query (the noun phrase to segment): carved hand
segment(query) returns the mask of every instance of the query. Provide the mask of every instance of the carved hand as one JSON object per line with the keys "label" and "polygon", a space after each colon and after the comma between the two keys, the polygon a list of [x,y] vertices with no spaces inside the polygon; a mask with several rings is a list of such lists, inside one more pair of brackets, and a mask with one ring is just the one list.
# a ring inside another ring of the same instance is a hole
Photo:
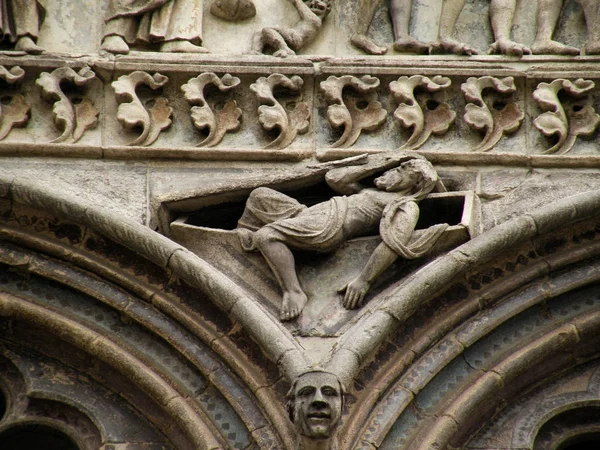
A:
{"label": "carved hand", "polygon": [[338,290],[338,293],[344,294],[344,298],[342,300],[342,305],[347,309],[351,310],[361,306],[370,287],[370,283],[359,276],[342,288]]}

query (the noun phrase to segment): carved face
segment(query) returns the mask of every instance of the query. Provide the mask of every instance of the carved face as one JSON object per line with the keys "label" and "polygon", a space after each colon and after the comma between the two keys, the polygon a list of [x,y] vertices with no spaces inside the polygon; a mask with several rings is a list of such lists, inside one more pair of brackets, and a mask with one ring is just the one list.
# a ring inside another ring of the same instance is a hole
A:
{"label": "carved face", "polygon": [[315,14],[322,19],[328,15],[331,10],[331,3],[327,0],[304,0],[306,4],[311,10]]}
{"label": "carved face", "polygon": [[390,192],[394,192],[411,190],[418,182],[420,180],[421,174],[413,169],[404,167],[400,167],[395,169],[389,170],[379,177],[374,180],[374,183],[378,189]]}
{"label": "carved face", "polygon": [[293,404],[293,420],[300,434],[315,439],[325,439],[331,436],[338,423],[341,416],[342,402],[342,395],[340,383],[335,375],[324,372],[311,372],[301,376],[295,384]]}

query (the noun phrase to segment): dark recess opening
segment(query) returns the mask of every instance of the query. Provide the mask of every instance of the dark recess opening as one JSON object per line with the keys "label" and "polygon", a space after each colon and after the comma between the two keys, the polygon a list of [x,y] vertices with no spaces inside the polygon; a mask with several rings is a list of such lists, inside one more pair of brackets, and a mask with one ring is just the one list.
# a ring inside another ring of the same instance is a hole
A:
{"label": "dark recess opening", "polygon": [[2,420],[6,412],[7,406],[7,401],[3,391],[0,388],[0,421]]}
{"label": "dark recess opening", "polygon": [[23,450],[27,449],[44,450],[79,450],[79,447],[75,445],[69,437],[59,431],[46,426],[38,425],[28,425],[10,428],[0,435],[0,448],[3,450]]}

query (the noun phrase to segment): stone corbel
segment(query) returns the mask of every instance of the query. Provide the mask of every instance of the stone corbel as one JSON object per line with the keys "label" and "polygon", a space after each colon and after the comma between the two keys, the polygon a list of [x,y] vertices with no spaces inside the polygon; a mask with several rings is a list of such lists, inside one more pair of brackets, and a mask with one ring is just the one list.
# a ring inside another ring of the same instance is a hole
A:
{"label": "stone corbel", "polygon": [[[480,143],[473,151],[484,152],[491,150],[500,140],[503,135],[515,133],[519,129],[525,115],[516,102],[507,100],[508,96],[516,92],[516,88],[513,76],[500,79],[488,76],[477,78],[472,77],[460,86],[467,101],[466,110],[464,118],[470,127],[478,131],[486,130],[484,137]],[[491,91],[488,101],[484,100],[483,96],[486,89]]]}
{"label": "stone corbel", "polygon": [[173,110],[169,105],[169,101],[164,97],[157,97],[151,106],[147,109],[137,95],[136,88],[140,85],[145,85],[154,90],[161,88],[169,81],[167,76],[157,73],[152,76],[146,72],[136,71],[128,75],[124,75],[112,83],[118,104],[117,119],[125,129],[131,129],[138,126],[142,128],[141,134],[128,145],[135,145],[148,146],[155,142],[161,132],[171,125],[171,117]]}
{"label": "stone corbel", "polygon": [[[352,146],[358,139],[363,131],[373,131],[380,127],[386,120],[387,114],[378,100],[377,91],[381,81],[377,78],[367,75],[360,78],[350,75],[339,77],[331,76],[320,84],[322,90],[329,105],[327,112],[329,123],[335,128],[344,127],[342,137],[331,146],[344,148]],[[345,87],[351,87],[358,95],[344,96],[343,92]]]}
{"label": "stone corbel", "polygon": [[[534,121],[535,127],[546,136],[558,135],[557,143],[545,151],[546,154],[565,154],[572,149],[578,136],[589,136],[594,133],[600,121],[600,117],[589,103],[588,93],[595,87],[594,81],[579,79],[573,82],[565,79],[558,79],[549,83],[541,82],[533,93],[533,97],[543,111]],[[561,101],[558,94],[563,91],[568,97]]]}
{"label": "stone corbel", "polygon": [[[282,149],[288,146],[296,139],[297,135],[306,133],[309,129],[311,112],[307,102],[298,102],[298,97],[301,97],[302,89],[304,82],[299,76],[288,77],[281,74],[272,74],[267,78],[263,76],[249,87],[257,96],[261,104],[258,109],[259,113],[259,121],[263,128],[269,131],[279,129],[279,136],[267,146],[267,148]],[[293,94],[294,99],[275,99],[275,88],[284,88]]]}
{"label": "stone corbel", "polygon": [[[0,104],[0,140],[4,139],[14,127],[24,126],[28,122],[30,107],[25,101],[23,95],[19,94],[10,95],[10,103],[3,105]],[[9,85],[13,85],[23,79],[25,75],[25,71],[20,67],[16,66],[6,70],[5,66],[0,66],[0,79],[4,80]]]}
{"label": "stone corbel", "polygon": [[95,74],[87,65],[77,72],[70,67],[60,67],[50,73],[46,72],[41,73],[35,83],[42,89],[42,97],[48,101],[53,102],[53,117],[56,128],[62,131],[61,135],[50,143],[60,143],[70,140],[74,143],[78,141],[86,131],[96,125],[98,118],[99,112],[88,97],[79,100],[69,98],[62,89],[61,84],[66,82],[77,87],[82,87],[96,78]]}
{"label": "stone corbel", "polygon": [[[424,76],[417,75],[409,77],[403,76],[389,85],[392,94],[399,105],[395,111],[394,116],[403,128],[412,129],[412,135],[400,149],[417,150],[427,141],[432,134],[438,136],[446,133],[455,120],[456,114],[448,103],[437,101],[432,94],[448,88],[452,84],[448,77],[436,76],[431,79]],[[423,99],[417,99],[415,91],[422,87],[427,93]]]}
{"label": "stone corbel", "polygon": [[240,118],[242,113],[235,100],[229,100],[221,109],[217,110],[214,105],[210,106],[205,97],[205,88],[210,85],[214,86],[224,93],[231,91],[240,84],[240,79],[227,74],[220,78],[215,73],[204,73],[190,80],[185,84],[181,88],[187,101],[192,105],[196,105],[191,107],[191,117],[194,124],[199,130],[208,129],[208,136],[197,146],[202,146],[211,147],[219,144],[227,132],[234,132],[239,130],[241,123]]}

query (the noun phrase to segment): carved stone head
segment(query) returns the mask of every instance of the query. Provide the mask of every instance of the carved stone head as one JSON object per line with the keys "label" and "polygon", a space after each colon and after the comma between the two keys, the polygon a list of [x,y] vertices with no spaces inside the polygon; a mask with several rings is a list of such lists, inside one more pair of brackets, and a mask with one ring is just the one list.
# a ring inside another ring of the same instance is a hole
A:
{"label": "carved stone head", "polygon": [[404,163],[398,167],[387,171],[382,176],[375,180],[375,183],[378,187],[388,191],[403,191],[409,187],[411,194],[415,199],[420,200],[432,191],[435,187],[438,180],[437,172],[429,162],[423,159],[413,159]]}
{"label": "carved stone head", "polygon": [[331,373],[323,371],[312,371],[299,376],[294,382],[288,394],[287,404],[288,412],[299,434],[314,439],[326,439],[332,436],[338,424],[341,417],[343,402],[343,388],[337,376]]}
{"label": "carved stone head", "polygon": [[329,0],[303,0],[306,5],[310,8],[312,12],[322,19],[324,19],[330,12],[332,8],[331,1]]}

